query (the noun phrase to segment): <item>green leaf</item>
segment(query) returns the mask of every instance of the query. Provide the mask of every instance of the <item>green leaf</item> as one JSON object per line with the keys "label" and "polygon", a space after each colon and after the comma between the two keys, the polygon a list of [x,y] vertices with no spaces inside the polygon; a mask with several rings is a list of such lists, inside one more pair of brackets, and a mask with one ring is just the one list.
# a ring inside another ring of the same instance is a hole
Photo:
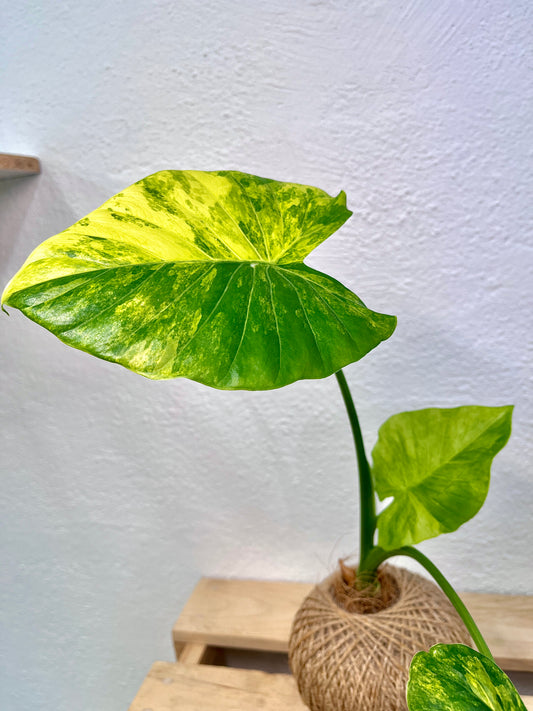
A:
{"label": "green leaf", "polygon": [[237,172],[162,171],[139,181],[63,232],[45,241],[34,251],[3,292],[2,302],[17,308],[70,345],[154,379],[182,376],[222,389],[272,389],[305,378],[322,378],[359,359],[393,333],[396,318],[369,311],[360,299],[334,279],[303,265],[303,258],[344,223],[351,213],[346,207],[344,192],[333,198],[317,188],[268,180]]}
{"label": "green leaf", "polygon": [[449,409],[428,409],[397,414],[386,421],[379,431],[379,437],[372,454],[373,462],[372,473],[379,498],[395,497],[392,502],[378,515],[379,546],[387,550],[414,544],[442,533],[452,532],[475,515],[481,507],[488,492],[492,459],[508,440],[511,429],[512,406],[496,407],[467,406]]}
{"label": "green leaf", "polygon": [[526,708],[513,684],[503,671],[490,659],[468,647],[460,644],[439,644],[434,646],[427,652],[420,652],[415,655],[411,663],[407,692],[407,700],[409,711],[526,711]]}

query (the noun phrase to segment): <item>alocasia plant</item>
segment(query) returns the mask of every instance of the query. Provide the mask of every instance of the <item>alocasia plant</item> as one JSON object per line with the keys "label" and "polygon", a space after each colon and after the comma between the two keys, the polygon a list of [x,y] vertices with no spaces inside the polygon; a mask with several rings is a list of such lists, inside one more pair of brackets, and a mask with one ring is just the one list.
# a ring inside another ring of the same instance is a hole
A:
{"label": "alocasia plant", "polygon": [[[317,188],[270,180],[237,172],[162,171],[133,184],[69,228],[39,245],[5,288],[1,303],[17,308],[67,344],[122,365],[149,378],[160,379],[182,376],[216,388],[259,390],[276,389],[300,379],[322,378],[336,373],[352,427],[358,460],[361,502],[360,554],[356,586],[372,584],[379,564],[394,555],[411,555],[429,570],[457,608],[481,651],[490,654],[470,615],[440,571],[411,545],[457,528],[477,513],[487,495],[491,460],[509,438],[512,408],[471,406],[401,413],[389,419],[381,428],[370,468],[353,401],[341,368],[361,358],[392,334],[397,319],[369,310],[358,297],[333,278],[306,266],[302,260],[350,217],[343,192],[333,198]],[[376,491],[380,498],[394,497],[391,503],[376,516]]]}

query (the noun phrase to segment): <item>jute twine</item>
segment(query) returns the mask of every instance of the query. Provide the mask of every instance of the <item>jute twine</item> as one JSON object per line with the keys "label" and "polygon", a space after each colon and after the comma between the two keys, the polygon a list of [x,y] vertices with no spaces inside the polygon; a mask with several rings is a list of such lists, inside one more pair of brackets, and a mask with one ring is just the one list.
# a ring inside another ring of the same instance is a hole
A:
{"label": "jute twine", "polygon": [[[384,565],[381,572],[381,584],[388,606],[375,612],[348,612],[341,598],[348,587],[343,581],[340,570],[315,587],[303,602],[295,617],[289,642],[289,661],[302,698],[312,711],[408,711],[405,699],[409,665],[414,654],[437,643],[457,643],[471,644],[471,639],[463,623],[451,604],[439,588],[430,581],[405,569]],[[358,606],[356,599],[350,607]]]}

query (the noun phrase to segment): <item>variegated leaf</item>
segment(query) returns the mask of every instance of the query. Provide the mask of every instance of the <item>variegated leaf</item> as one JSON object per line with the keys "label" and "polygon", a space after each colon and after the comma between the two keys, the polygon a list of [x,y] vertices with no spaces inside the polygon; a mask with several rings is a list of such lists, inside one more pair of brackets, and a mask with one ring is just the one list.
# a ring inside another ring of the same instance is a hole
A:
{"label": "variegated leaf", "polygon": [[409,711],[527,711],[525,706],[512,682],[502,670],[491,660],[473,649],[461,644],[439,644],[434,646],[427,652],[420,652],[415,655],[411,663],[407,691],[407,700]]}
{"label": "variegated leaf", "polygon": [[226,389],[273,389],[303,378],[322,378],[359,359],[393,333],[396,318],[369,311],[360,299],[334,279],[303,265],[303,258],[344,223],[351,213],[346,209],[344,192],[333,198],[317,188],[269,180],[237,172],[162,171],[135,183],[63,232],[45,241],[34,251],[3,292],[2,302],[17,308],[70,345],[126,367],[150,378],[187,377],[214,387]]}
{"label": "variegated leaf", "polygon": [[378,440],[372,453],[373,463],[372,472],[377,492],[381,500],[391,496],[395,499],[378,515],[379,546],[388,550],[414,544],[441,534],[454,531],[478,512],[488,493],[492,460],[508,440],[511,430],[512,406],[496,407],[465,406],[456,408],[436,408],[400,413],[389,418],[380,428]]}

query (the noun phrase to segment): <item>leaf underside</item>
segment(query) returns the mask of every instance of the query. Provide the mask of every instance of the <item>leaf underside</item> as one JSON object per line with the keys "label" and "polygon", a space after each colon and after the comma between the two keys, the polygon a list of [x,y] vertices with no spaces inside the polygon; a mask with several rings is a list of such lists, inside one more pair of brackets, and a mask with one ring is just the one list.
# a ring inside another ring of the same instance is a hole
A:
{"label": "leaf underside", "polygon": [[71,346],[122,365],[149,378],[160,379],[182,376],[222,389],[272,389],[305,378],[321,378],[360,358],[393,333],[396,318],[368,310],[358,297],[334,279],[303,265],[303,258],[348,219],[344,193],[333,198],[317,188],[273,181],[235,172],[162,171],[139,181],[63,232],[45,241],[33,253],[5,289],[1,302],[17,308]]}
{"label": "leaf underside", "polygon": [[415,655],[411,663],[407,693],[408,711],[526,711],[526,708],[513,684],[503,671],[491,660],[473,649],[461,644],[437,644],[427,652],[420,652]]}
{"label": "leaf underside", "polygon": [[512,406],[496,407],[466,406],[446,409],[433,408],[394,415],[380,428],[378,440],[372,454],[373,462],[372,473],[379,498],[393,497],[393,501],[378,515],[379,546],[387,550],[414,544],[443,533],[452,532],[475,515],[482,506],[488,492],[492,459],[508,440],[511,429]]}

